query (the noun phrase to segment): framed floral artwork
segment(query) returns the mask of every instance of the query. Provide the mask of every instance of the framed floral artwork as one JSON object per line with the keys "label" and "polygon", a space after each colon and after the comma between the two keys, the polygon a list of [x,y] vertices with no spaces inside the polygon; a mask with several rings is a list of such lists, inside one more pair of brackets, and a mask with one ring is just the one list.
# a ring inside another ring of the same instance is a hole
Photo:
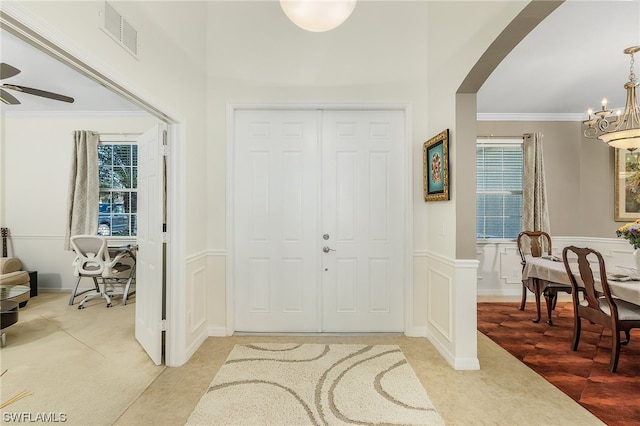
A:
{"label": "framed floral artwork", "polygon": [[615,204],[615,216],[614,220],[622,222],[630,222],[634,221],[640,217],[640,152],[623,149],[615,149],[615,174],[614,178]]}
{"label": "framed floral artwork", "polygon": [[424,197],[425,201],[440,201],[449,200],[449,166],[448,155],[449,129],[446,129],[423,144],[423,171]]}

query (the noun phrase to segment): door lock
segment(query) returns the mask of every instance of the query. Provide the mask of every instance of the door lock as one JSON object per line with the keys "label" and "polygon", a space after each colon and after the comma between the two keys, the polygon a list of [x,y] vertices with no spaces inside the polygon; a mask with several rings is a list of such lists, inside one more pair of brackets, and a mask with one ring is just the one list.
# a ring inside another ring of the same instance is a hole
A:
{"label": "door lock", "polygon": [[329,253],[331,251],[337,251],[334,249],[329,248],[331,247],[326,246],[324,247],[322,248],[324,249],[322,249],[324,253]]}
{"label": "door lock", "polygon": [[325,240],[329,240],[330,237],[329,234],[324,234],[322,238]]}

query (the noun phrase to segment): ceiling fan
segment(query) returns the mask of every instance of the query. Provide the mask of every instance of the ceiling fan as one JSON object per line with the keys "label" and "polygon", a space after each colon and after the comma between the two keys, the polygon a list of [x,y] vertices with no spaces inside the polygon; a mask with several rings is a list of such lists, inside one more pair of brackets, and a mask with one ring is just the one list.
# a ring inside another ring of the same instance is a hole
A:
{"label": "ceiling fan", "polygon": [[[69,103],[73,103],[74,99],[70,97],[55,93],[33,88],[4,83],[0,88],[0,101],[9,105],[17,105],[21,103],[17,98],[7,92],[5,89],[24,93],[42,97]],[[20,73],[20,70],[6,63],[0,63],[0,79],[4,79],[12,77]]]}

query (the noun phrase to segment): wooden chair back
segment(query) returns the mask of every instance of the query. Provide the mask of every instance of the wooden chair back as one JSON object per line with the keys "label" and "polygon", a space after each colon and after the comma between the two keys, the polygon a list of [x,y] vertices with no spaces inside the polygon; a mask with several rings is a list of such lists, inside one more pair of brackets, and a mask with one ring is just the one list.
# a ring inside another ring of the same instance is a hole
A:
{"label": "wooden chair back", "polygon": [[517,243],[518,251],[521,257],[521,260],[524,265],[526,255],[529,254],[534,257],[540,257],[544,255],[552,255],[552,243],[550,235],[546,232],[542,231],[522,231],[517,238]]}
{"label": "wooden chair back", "polygon": [[[586,318],[594,322],[601,323],[603,320],[610,321],[610,317],[617,318],[617,308],[615,303],[612,298],[606,275],[606,267],[602,256],[598,251],[588,248],[581,248],[573,246],[563,248],[563,260],[572,288],[575,311],[580,317]],[[600,281],[600,285],[601,291],[596,290],[594,272],[592,265],[597,263],[598,267],[597,275]],[[605,297],[606,301],[609,306],[608,312],[602,311],[600,299],[601,294]],[[580,303],[578,290],[583,291],[584,302]],[[578,261],[575,263],[570,262],[574,257]],[[578,276],[581,282],[579,284],[577,278]]]}
{"label": "wooden chair back", "polygon": [[[635,328],[640,328],[640,307],[632,303],[612,297],[607,278],[604,260],[600,253],[592,249],[570,246],[563,249],[562,257],[572,288],[574,311],[574,334],[572,350],[576,352],[580,338],[582,318],[612,330],[612,350],[609,368],[610,372],[615,372],[617,368],[621,344],[626,345],[631,338],[630,329]],[[600,286],[596,288],[595,270],[591,267],[597,263]],[[585,299],[581,303],[578,297],[578,289],[582,290]],[[626,340],[621,342],[620,337],[621,330],[625,333]],[[619,312],[623,313],[621,319]],[[569,256],[573,257],[571,262]]]}

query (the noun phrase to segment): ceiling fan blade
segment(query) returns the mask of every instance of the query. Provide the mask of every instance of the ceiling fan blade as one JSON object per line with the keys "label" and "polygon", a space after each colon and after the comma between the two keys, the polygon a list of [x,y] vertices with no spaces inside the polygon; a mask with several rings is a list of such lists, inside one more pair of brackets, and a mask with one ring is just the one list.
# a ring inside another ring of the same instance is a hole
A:
{"label": "ceiling fan blade", "polygon": [[0,101],[1,101],[6,104],[11,105],[15,105],[20,104],[20,101],[10,94],[4,90],[0,89]]}
{"label": "ceiling fan blade", "polygon": [[12,77],[22,72],[18,69],[8,64],[4,63],[0,63],[0,79],[3,79]]}
{"label": "ceiling fan blade", "polygon": [[7,84],[3,84],[2,88],[14,90],[33,95],[51,99],[69,103],[73,103],[74,99],[70,97],[55,93],[33,88],[22,86],[13,85]]}

